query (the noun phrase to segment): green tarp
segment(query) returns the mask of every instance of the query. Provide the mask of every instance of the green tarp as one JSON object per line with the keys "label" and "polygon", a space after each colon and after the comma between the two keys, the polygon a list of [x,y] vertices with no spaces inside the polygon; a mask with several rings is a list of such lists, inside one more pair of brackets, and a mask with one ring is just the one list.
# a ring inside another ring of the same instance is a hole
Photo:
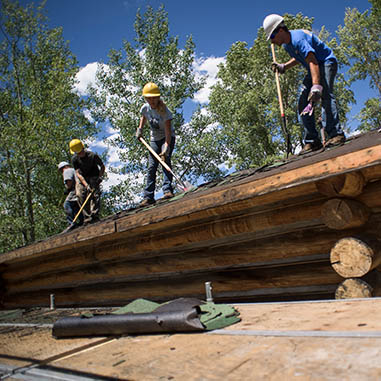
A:
{"label": "green tarp", "polygon": [[[200,321],[205,328],[205,330],[212,330],[224,328],[240,321],[239,312],[232,306],[225,304],[217,304],[210,302],[206,302],[195,299],[191,299],[200,308],[199,317]],[[113,312],[115,314],[138,313],[151,313],[160,307],[170,303],[176,303],[178,301],[188,300],[186,298],[183,298],[161,304],[144,299],[137,299],[123,307]]]}

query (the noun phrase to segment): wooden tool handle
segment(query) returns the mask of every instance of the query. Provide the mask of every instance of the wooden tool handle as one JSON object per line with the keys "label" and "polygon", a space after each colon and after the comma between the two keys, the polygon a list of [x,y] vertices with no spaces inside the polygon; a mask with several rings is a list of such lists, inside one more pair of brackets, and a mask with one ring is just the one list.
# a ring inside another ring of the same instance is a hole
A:
{"label": "wooden tool handle", "polygon": [[160,157],[152,148],[141,136],[139,139],[146,147],[150,152],[159,162],[166,170],[173,174],[172,170],[171,169]]}
{"label": "wooden tool handle", "polygon": [[90,199],[94,192],[94,190],[92,190],[88,195],[84,202],[80,208],[78,212],[72,222],[72,225],[74,225],[74,224],[84,208],[88,201]]}
{"label": "wooden tool handle", "polygon": [[168,172],[170,172],[183,189],[186,189],[186,187],[184,183],[178,178],[169,166],[161,158],[152,148],[142,137],[139,137],[139,139],[142,143],[159,162]]}
{"label": "wooden tool handle", "polygon": [[[282,96],[281,91],[279,79],[279,75],[278,71],[275,71],[276,84],[277,88],[279,104],[280,108],[281,116],[284,117],[284,113]],[[272,55],[273,57],[273,61],[276,62],[275,49],[274,44],[271,44]]]}

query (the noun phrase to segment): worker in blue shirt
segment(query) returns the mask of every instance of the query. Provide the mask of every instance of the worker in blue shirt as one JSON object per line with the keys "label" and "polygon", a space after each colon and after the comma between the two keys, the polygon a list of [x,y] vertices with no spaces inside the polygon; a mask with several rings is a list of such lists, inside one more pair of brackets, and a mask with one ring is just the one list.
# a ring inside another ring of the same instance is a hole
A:
{"label": "worker in blue shirt", "polygon": [[305,153],[322,148],[322,144],[315,126],[314,107],[321,99],[322,105],[322,124],[328,136],[325,146],[333,146],[345,143],[345,136],[341,127],[339,119],[337,104],[333,91],[335,77],[337,73],[338,64],[332,50],[315,35],[311,32],[306,30],[289,30],[285,24],[282,16],[275,14],[271,14],[264,19],[263,25],[267,39],[278,46],[282,45],[292,58],[287,63],[279,63],[273,62],[272,67],[273,71],[277,71],[282,74],[289,69],[300,63],[307,69],[307,74],[303,81],[302,90],[299,99],[298,109],[304,128],[304,145],[301,153]]}

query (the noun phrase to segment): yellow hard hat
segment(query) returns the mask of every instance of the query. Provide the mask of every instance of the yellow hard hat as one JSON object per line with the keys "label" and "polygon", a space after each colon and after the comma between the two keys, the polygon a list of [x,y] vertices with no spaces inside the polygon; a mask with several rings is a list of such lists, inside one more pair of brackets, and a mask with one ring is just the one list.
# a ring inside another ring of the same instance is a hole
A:
{"label": "yellow hard hat", "polygon": [[84,146],[80,139],[72,139],[70,143],[70,153],[72,154],[81,152],[84,148]]}
{"label": "yellow hard hat", "polygon": [[148,82],[143,88],[143,90],[142,95],[145,97],[156,97],[160,96],[160,91],[158,87],[155,83],[151,82]]}

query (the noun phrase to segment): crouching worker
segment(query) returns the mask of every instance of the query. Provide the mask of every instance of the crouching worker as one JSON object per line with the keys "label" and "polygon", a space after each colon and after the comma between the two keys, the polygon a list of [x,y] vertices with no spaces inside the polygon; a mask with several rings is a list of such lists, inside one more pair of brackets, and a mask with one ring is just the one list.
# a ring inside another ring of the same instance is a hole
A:
{"label": "crouching worker", "polygon": [[100,202],[101,191],[100,186],[105,171],[105,167],[101,159],[97,154],[85,149],[83,143],[78,139],[73,139],[70,143],[70,153],[74,155],[72,159],[72,164],[76,172],[77,178],[79,180],[76,185],[76,193],[81,206],[84,204],[88,196],[92,194],[88,201],[86,203],[83,208],[84,224],[99,222]]}
{"label": "crouching worker", "polygon": [[74,224],[75,217],[78,213],[80,209],[77,196],[75,190],[76,184],[76,180],[75,171],[68,162],[63,161],[58,164],[58,170],[62,173],[65,190],[66,197],[63,205],[67,218],[68,223],[71,228],[74,228],[83,224],[83,217],[82,212],[78,217]]}
{"label": "crouching worker", "polygon": [[[150,140],[150,145],[155,152],[164,160],[167,165],[171,168],[171,157],[175,144],[175,136],[173,127],[171,122],[173,118],[172,114],[160,97],[160,92],[158,86],[151,82],[144,86],[142,94],[146,102],[142,107],[140,111],[141,115],[139,126],[136,132],[136,136],[139,140],[142,136],[142,130],[146,122],[149,122],[151,139]],[[156,183],[156,174],[159,163],[157,159],[150,153],[149,155],[148,170],[146,186],[144,190],[144,199],[139,206],[146,206],[155,203],[154,195]],[[164,199],[168,199],[174,196],[172,184],[173,175],[163,167],[163,187]]]}

